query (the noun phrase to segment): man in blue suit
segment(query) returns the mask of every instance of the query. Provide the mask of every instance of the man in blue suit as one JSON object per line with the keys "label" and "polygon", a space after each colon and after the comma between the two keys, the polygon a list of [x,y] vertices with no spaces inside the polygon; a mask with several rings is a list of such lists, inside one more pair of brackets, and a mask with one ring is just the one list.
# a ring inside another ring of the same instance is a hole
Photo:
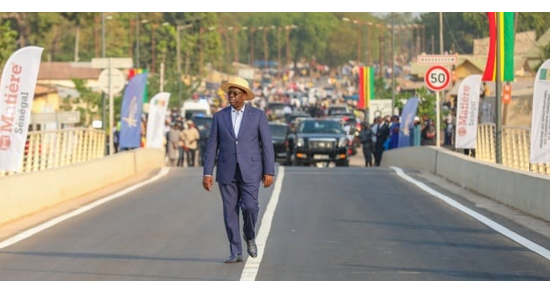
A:
{"label": "man in blue suit", "polygon": [[245,104],[245,100],[253,100],[254,96],[247,81],[238,77],[233,77],[221,85],[221,89],[227,94],[230,105],[214,114],[209,137],[206,148],[203,172],[203,188],[209,192],[213,186],[213,173],[214,165],[217,165],[216,176],[223,203],[224,221],[229,242],[231,256],[224,262],[228,263],[243,262],[239,221],[239,207],[243,216],[243,236],[247,244],[247,251],[254,259],[257,255],[257,247],[255,242],[256,232],[255,228],[259,211],[258,196],[261,181],[266,189],[273,184],[274,170],[274,153],[270,131],[266,115],[262,110]]}

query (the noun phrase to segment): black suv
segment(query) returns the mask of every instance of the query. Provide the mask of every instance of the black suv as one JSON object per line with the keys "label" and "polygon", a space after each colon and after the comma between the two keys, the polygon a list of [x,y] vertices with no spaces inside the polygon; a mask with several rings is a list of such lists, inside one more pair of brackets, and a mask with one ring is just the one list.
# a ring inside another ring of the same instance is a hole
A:
{"label": "black suv", "polygon": [[298,122],[295,132],[289,137],[290,145],[293,145],[293,165],[305,165],[328,166],[349,166],[349,156],[348,154],[349,140],[340,123],[332,119],[318,118],[304,118]]}

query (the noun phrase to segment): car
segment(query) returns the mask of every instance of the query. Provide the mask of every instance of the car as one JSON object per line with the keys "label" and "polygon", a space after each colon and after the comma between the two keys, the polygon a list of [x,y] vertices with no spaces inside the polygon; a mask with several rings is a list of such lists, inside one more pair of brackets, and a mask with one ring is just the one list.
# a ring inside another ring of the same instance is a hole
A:
{"label": "car", "polygon": [[283,121],[285,117],[285,114],[291,113],[293,111],[292,106],[286,103],[280,102],[269,102],[265,108],[265,112],[267,116],[269,121]]}
{"label": "car", "polygon": [[269,124],[273,145],[275,157],[275,161],[280,163],[284,165],[289,165],[291,164],[289,143],[288,138],[290,132],[290,128],[287,124],[279,122],[269,122]]}
{"label": "car", "polygon": [[341,104],[338,104],[334,105],[329,105],[326,110],[326,114],[327,116],[331,116],[336,114],[349,113],[351,112],[348,106],[346,105]]}
{"label": "car", "polygon": [[208,126],[212,126],[213,116],[209,115],[197,114],[193,114],[191,118],[191,119],[200,132],[201,131],[204,129],[205,129],[205,125],[208,124]]}
{"label": "car", "polygon": [[298,166],[304,165],[305,166],[313,165],[320,166],[349,166],[349,161],[350,157],[348,152],[349,144],[349,140],[343,128],[341,123],[335,120],[327,118],[301,118],[294,133],[289,137],[289,144],[292,145],[292,161],[293,165]]}
{"label": "car", "polygon": [[206,99],[189,99],[184,102],[182,107],[181,110],[181,115],[187,120],[191,119],[194,115],[199,115],[201,114],[207,116],[211,116],[212,114],[210,105]]}
{"label": "car", "polygon": [[359,132],[360,128],[360,122],[353,113],[336,113],[328,117],[340,121],[350,141],[350,151],[351,155],[355,155],[357,152],[356,148],[360,146],[360,144],[356,138]]}
{"label": "car", "polygon": [[294,111],[294,112],[287,114],[285,114],[285,120],[288,126],[290,126],[291,129],[294,129],[295,126],[298,118],[310,118],[311,116],[310,114],[302,111]]}

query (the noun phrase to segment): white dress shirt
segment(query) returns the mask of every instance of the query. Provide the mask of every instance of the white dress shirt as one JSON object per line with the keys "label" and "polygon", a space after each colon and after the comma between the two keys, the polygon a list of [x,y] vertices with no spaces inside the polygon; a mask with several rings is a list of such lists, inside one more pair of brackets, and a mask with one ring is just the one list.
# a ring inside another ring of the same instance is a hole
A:
{"label": "white dress shirt", "polygon": [[239,132],[242,121],[243,116],[246,104],[245,106],[244,104],[243,108],[239,111],[231,107],[231,114],[234,131],[235,135],[238,137]]}

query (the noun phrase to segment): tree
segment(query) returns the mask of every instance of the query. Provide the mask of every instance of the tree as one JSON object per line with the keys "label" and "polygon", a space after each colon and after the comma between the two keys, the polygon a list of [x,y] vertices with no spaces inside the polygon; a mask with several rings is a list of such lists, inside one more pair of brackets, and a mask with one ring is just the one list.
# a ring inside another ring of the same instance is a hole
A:
{"label": "tree", "polygon": [[3,67],[5,63],[8,59],[14,52],[16,48],[15,40],[16,38],[16,32],[10,29],[8,22],[4,22],[0,24],[0,66]]}
{"label": "tree", "polygon": [[60,108],[61,110],[70,111],[75,110],[80,113],[80,120],[85,127],[88,127],[96,114],[101,114],[102,110],[98,107],[101,106],[101,95],[92,91],[90,87],[86,87],[86,83],[84,79],[73,78],[72,81],[75,86],[75,88],[80,95],[76,98],[72,98],[68,97],[63,100]]}

